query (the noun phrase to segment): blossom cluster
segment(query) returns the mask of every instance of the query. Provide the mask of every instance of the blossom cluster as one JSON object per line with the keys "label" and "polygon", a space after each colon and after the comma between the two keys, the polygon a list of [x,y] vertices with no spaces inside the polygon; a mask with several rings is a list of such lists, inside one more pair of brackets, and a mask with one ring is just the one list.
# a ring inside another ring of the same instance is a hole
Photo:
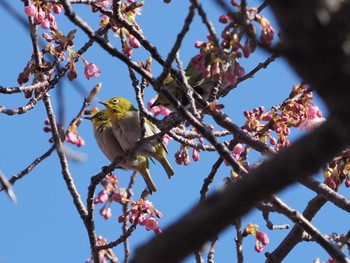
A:
{"label": "blossom cluster", "polygon": [[[289,136],[291,132],[290,128],[292,127],[310,130],[322,124],[326,119],[322,117],[322,113],[320,110],[313,102],[313,96],[312,92],[307,90],[307,85],[303,84],[293,85],[293,89],[289,99],[286,100],[283,104],[268,111],[265,111],[264,107],[255,108],[251,111],[245,111],[244,114],[247,120],[243,128],[246,131],[251,133],[258,139],[266,143],[268,139],[271,145],[275,145],[277,152],[282,148],[290,146]],[[272,130],[276,133],[277,139],[271,135]]]}
{"label": "blossom cluster", "polygon": [[[247,58],[255,51],[257,45],[255,37],[256,35],[256,30],[252,22],[257,22],[261,28],[261,32],[260,39],[264,45],[269,46],[271,45],[274,37],[274,29],[266,18],[258,14],[258,8],[246,8],[244,13],[243,13],[239,3],[235,1],[231,1],[231,4],[239,10],[229,15],[221,15],[219,18],[219,22],[226,25],[225,26],[221,34],[222,41],[221,43],[222,51],[217,50],[215,44],[210,35],[207,36],[208,40],[207,42],[197,41],[195,43],[195,47],[200,48],[200,53],[192,58],[191,63],[195,70],[201,74],[202,78],[207,79],[212,79],[216,81],[221,80],[223,83],[220,89],[222,89],[229,85],[235,85],[238,79],[243,77],[246,74],[244,69],[237,60],[243,56]],[[244,25],[242,25],[242,21],[246,21]],[[245,41],[243,38],[245,35]]]}
{"label": "blossom cluster", "polygon": [[[101,15],[102,18],[100,22],[100,26],[104,27],[110,25],[116,37],[120,36],[122,41],[122,50],[124,54],[130,57],[134,49],[140,48],[141,44],[138,39],[133,36],[128,30],[119,24],[114,20],[112,16]],[[144,3],[142,2],[137,2],[133,0],[129,0],[121,3],[121,12],[122,18],[132,24],[133,28],[142,34],[142,31],[136,21],[136,16],[141,14],[141,8]],[[103,8],[113,13],[113,9],[114,8],[110,7],[112,1],[100,1],[96,3]],[[95,12],[99,9],[93,8],[92,10]]]}
{"label": "blossom cluster", "polygon": [[123,214],[124,215],[119,216],[118,221],[121,222],[128,220],[133,224],[137,219],[138,224],[145,227],[147,231],[153,230],[158,235],[161,231],[158,222],[157,218],[161,218],[162,216],[161,212],[157,210],[149,200],[142,198],[135,202],[128,197],[127,190],[124,188],[118,188],[118,179],[116,174],[110,174],[112,175],[107,175],[105,179],[100,182],[103,188],[98,194],[94,201],[95,204],[104,204],[100,210],[100,214],[106,219],[110,219],[112,215],[112,203],[115,202],[123,204],[130,203],[132,207]]}
{"label": "blossom cluster", "polygon": [[161,218],[162,216],[161,212],[157,210],[149,200],[140,199],[139,201],[135,202],[132,204],[132,208],[123,215],[118,218],[118,222],[123,222],[128,219],[127,218],[128,214],[130,223],[134,223],[136,219],[138,220],[138,224],[145,227],[147,231],[149,231],[153,230],[156,234],[160,234],[161,232],[157,218]]}
{"label": "blossom cluster", "polygon": [[[65,52],[68,51],[68,61],[69,65],[68,80],[74,80],[78,74],[75,66],[78,56],[82,59],[85,65],[84,72],[86,78],[97,77],[100,75],[101,71],[99,67],[93,63],[90,63],[75,51],[72,48],[74,44],[73,40],[75,36],[76,30],[72,30],[66,35],[59,31],[54,14],[60,14],[63,8],[61,4],[54,4],[37,1],[32,1],[35,3],[26,6],[24,11],[28,16],[33,18],[36,25],[40,24],[43,29],[49,29],[49,32],[42,33],[42,37],[50,44],[47,44],[42,52],[51,54],[59,61],[65,60]],[[32,74],[40,76],[40,71],[37,70],[38,66],[34,62],[33,57],[27,64],[22,73],[20,73],[17,81],[20,85],[28,82],[30,77]],[[41,67],[47,67],[50,63],[43,58]],[[26,98],[30,98],[32,94],[31,90],[24,93]],[[41,90],[37,89],[35,95],[37,96]]]}
{"label": "blossom cluster", "polygon": [[350,173],[350,149],[345,149],[347,150],[344,150],[341,156],[335,158],[325,167],[323,172],[323,176],[325,180],[325,184],[327,185],[334,190],[337,191],[343,182],[345,182],[345,187],[350,187],[350,177],[349,179]]}
{"label": "blossom cluster", "polygon": [[[261,29],[260,39],[263,45],[267,46],[271,46],[274,36],[275,31],[267,19],[258,13],[258,9],[254,7],[250,8],[246,7],[245,9],[245,13],[242,12],[243,10],[240,5],[240,4],[235,1],[231,1],[231,4],[235,7],[237,7],[237,11],[232,13],[228,15],[225,14],[219,17],[219,22],[226,25],[221,34],[222,40],[223,38],[222,46],[227,49],[234,53],[236,53],[236,57],[241,57],[243,52],[244,57],[248,58],[251,53],[255,51],[257,44],[255,39],[256,35],[256,29],[253,22],[257,22]],[[245,37],[245,42],[242,41],[244,35]]]}
{"label": "blossom cluster", "polygon": [[251,235],[255,236],[256,240],[255,245],[255,251],[259,253],[261,253],[263,250],[264,246],[268,245],[269,243],[269,239],[266,233],[262,232],[258,230],[258,225],[252,224],[248,224],[246,228],[244,229],[243,236]]}
{"label": "blossom cluster", "polygon": [[224,81],[224,86],[231,85],[236,85],[237,79],[243,77],[245,74],[245,70],[238,62],[233,54],[225,52],[227,57],[224,61],[216,52],[213,43],[209,41],[210,42],[196,42],[195,46],[200,48],[200,53],[192,58],[190,63],[196,71],[200,73],[202,78],[207,79],[212,79],[216,81]]}
{"label": "blossom cluster", "polygon": [[[85,145],[85,143],[84,139],[79,136],[76,130],[76,128],[73,128],[71,127],[66,134],[65,139],[67,142],[77,146],[77,147],[81,147]],[[45,127],[44,125],[43,131],[47,133],[52,132],[52,130],[50,127],[51,124],[50,123],[49,119],[46,119],[44,122]],[[49,140],[50,143],[54,142],[53,138],[52,136]]]}
{"label": "blossom cluster", "polygon": [[[107,263],[108,261],[113,262],[118,262],[118,260],[112,249],[107,249],[105,250],[100,250],[99,253],[99,262],[103,263]],[[97,245],[100,246],[107,244],[107,239],[100,235],[97,238]],[[87,263],[93,263],[93,257],[91,256],[84,262]]]}
{"label": "blossom cluster", "polygon": [[[40,25],[43,29],[47,29],[51,27],[56,27],[56,23],[54,13],[55,14],[59,14],[61,13],[63,8],[61,4],[45,4],[45,3],[41,5],[41,2],[37,1],[34,1],[34,4],[29,5],[25,7],[25,13],[26,13],[28,17],[32,17],[34,18],[34,22],[36,25]],[[54,14],[53,14],[51,12],[52,10]]]}

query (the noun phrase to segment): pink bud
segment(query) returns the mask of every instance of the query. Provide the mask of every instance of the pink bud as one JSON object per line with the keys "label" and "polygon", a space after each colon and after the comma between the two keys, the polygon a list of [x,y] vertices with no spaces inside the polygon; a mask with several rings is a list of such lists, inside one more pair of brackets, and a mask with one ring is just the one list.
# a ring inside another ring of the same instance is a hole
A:
{"label": "pink bud", "polygon": [[193,149],[193,152],[192,157],[195,162],[199,161],[200,157],[200,156],[197,150],[195,149]]}
{"label": "pink bud", "polygon": [[162,218],[162,213],[158,210],[154,208],[154,212],[158,218]]}
{"label": "pink bud", "polygon": [[259,253],[261,253],[263,250],[263,246],[260,242],[256,241],[255,247],[255,251]]}
{"label": "pink bud", "polygon": [[103,216],[106,220],[110,218],[111,218],[112,214],[112,210],[111,207],[107,207],[107,210],[106,208],[105,212]]}
{"label": "pink bud", "polygon": [[112,196],[112,200],[116,202],[121,202],[122,198],[120,194],[118,193],[114,193]]}
{"label": "pink bud", "polygon": [[118,222],[120,223],[125,222],[126,218],[124,215],[118,217]]}
{"label": "pink bud", "polygon": [[63,6],[60,4],[54,4],[53,7],[53,12],[56,14],[60,14],[62,12]]}
{"label": "pink bud", "polygon": [[265,245],[269,244],[269,240],[267,234],[263,232],[257,231],[256,235],[256,239],[260,241],[263,245]]}
{"label": "pink bud", "polygon": [[50,120],[49,119],[45,119],[44,124],[46,125],[50,125]]}
{"label": "pink bud", "polygon": [[51,132],[51,128],[47,127],[45,127],[44,126],[43,131],[47,133],[50,132]]}
{"label": "pink bud", "polygon": [[350,180],[348,177],[345,182],[345,185],[348,189],[350,186]]}
{"label": "pink bud", "polygon": [[132,48],[128,46],[126,46],[123,48],[123,52],[126,56],[130,57],[132,54]]}
{"label": "pink bud", "polygon": [[198,48],[199,48],[204,44],[206,43],[201,41],[196,41],[195,43],[195,47]]}
{"label": "pink bud", "polygon": [[219,22],[224,24],[228,23],[230,19],[229,18],[227,15],[223,15],[219,17]]}
{"label": "pink bud", "polygon": [[132,37],[129,41],[130,46],[134,48],[139,48],[141,45],[139,41],[134,37]]}
{"label": "pink bud", "polygon": [[43,19],[41,23],[41,27],[44,29],[48,29],[50,26],[50,21],[47,19]]}

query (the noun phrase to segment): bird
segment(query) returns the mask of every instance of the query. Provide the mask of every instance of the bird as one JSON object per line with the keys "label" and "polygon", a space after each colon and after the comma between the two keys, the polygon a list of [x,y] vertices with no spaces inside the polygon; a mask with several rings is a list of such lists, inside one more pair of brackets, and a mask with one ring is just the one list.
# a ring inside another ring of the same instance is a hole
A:
{"label": "bird", "polygon": [[[93,125],[93,130],[96,141],[99,147],[105,156],[106,156],[112,163],[117,156],[123,156],[125,153],[119,142],[116,138],[113,132],[112,124],[107,110],[105,109],[99,111],[90,117],[85,117],[85,119],[91,120]],[[125,160],[125,162],[120,162],[117,167],[127,170],[132,170],[136,171],[141,174],[146,184],[150,194],[157,191],[156,186],[150,174],[149,166],[149,162],[147,157],[140,155],[132,155]]]}
{"label": "bird", "polygon": [[[208,101],[211,92],[214,86],[218,84],[218,80],[221,79],[221,82],[218,86],[218,92],[219,94],[231,84],[229,80],[225,77],[231,75],[234,68],[238,68],[236,62],[231,60],[223,61],[216,56],[214,50],[205,44],[201,49],[201,53],[192,58],[184,72],[187,82],[193,89],[196,92],[201,96],[204,101]],[[173,96],[177,98],[184,107],[188,108],[190,104],[188,98],[178,82],[169,74],[163,83],[163,85]],[[159,94],[157,98],[151,107],[158,106],[163,106],[172,111],[176,111],[175,107],[169,103],[167,99],[163,95]],[[236,78],[234,75],[230,77]]]}
{"label": "bird", "polygon": [[[106,101],[100,103],[105,106],[109,115],[110,116],[114,134],[124,151],[128,151],[133,149],[138,141],[141,140],[142,132],[140,121],[140,112],[134,107],[130,101],[122,97],[113,97]],[[174,174],[174,170],[166,157],[167,149],[160,138],[155,138],[155,139],[144,143],[136,149],[136,154],[137,156],[141,155],[154,158],[162,165],[168,176],[170,179]],[[160,133],[159,128],[147,119],[145,121],[145,136],[146,138]]]}

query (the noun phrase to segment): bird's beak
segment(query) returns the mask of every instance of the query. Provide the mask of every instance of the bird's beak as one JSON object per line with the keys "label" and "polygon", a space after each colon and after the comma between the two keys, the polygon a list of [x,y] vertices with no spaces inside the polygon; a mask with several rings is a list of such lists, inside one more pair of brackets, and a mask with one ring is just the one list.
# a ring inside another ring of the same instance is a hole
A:
{"label": "bird's beak", "polygon": [[92,119],[92,117],[83,117],[83,119],[93,120]]}
{"label": "bird's beak", "polygon": [[105,102],[97,102],[105,106],[106,107],[107,107],[107,103]]}

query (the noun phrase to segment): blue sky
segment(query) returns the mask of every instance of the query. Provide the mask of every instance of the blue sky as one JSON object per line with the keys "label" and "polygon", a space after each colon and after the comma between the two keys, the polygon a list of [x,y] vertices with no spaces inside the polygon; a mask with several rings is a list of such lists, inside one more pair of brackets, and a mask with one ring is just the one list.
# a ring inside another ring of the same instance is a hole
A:
{"label": "blue sky", "polygon": [[[40,164],[29,174],[17,183],[13,188],[18,200],[17,204],[12,204],[4,193],[0,195],[1,210],[0,263],[32,262],[84,262],[90,253],[87,234],[74,206],[61,174],[56,152]],[[175,176],[169,181],[160,166],[151,164],[151,172],[159,191],[148,199],[163,213],[163,217],[159,222],[161,227],[165,228],[198,202],[200,187],[218,156],[213,153],[201,153],[200,162],[193,162],[187,167],[177,165],[173,157],[179,146],[174,140],[169,146],[169,159],[175,170]],[[50,136],[42,131],[46,114],[41,101],[34,109],[23,115],[15,116],[0,115],[0,168],[8,178],[27,167],[33,160],[48,150],[51,145],[48,141]],[[242,111],[263,105],[268,108],[278,103],[289,95],[292,85],[301,82],[283,59],[279,59],[265,70],[260,71],[255,77],[244,82],[237,89],[221,100],[226,106],[224,110],[239,125],[243,125],[245,120]],[[147,38],[157,47],[159,52],[165,57],[182,26],[182,21],[187,13],[188,5],[187,1],[175,1],[167,5],[160,1],[146,1],[141,15],[137,20]],[[17,86],[18,73],[22,71],[32,52],[28,29],[22,26],[15,17],[1,6],[0,10],[1,34],[4,40],[0,42],[0,50],[2,59],[1,81],[0,85],[8,87]],[[92,48],[84,55],[85,59],[100,66],[102,73],[100,77],[88,81],[84,78],[82,61],[78,63],[78,79],[84,90],[88,91],[100,81],[102,88],[95,101],[105,100],[113,96],[123,96],[135,102],[133,91],[126,66],[116,59],[108,56],[96,43]],[[86,146],[78,149],[69,144],[65,145],[83,156],[87,159],[81,163],[70,161],[70,170],[84,202],[91,176],[97,174],[108,161],[100,151],[93,137],[91,123],[84,121],[79,128],[79,133],[85,140]],[[345,223],[350,219],[349,215],[327,204],[317,216],[314,222],[320,231],[328,234],[332,231],[347,232]],[[56,89],[51,92],[54,108],[58,108],[56,97],[59,88],[65,97],[65,125],[75,116],[82,105],[83,99],[82,93],[69,81],[62,81]],[[196,40],[206,40],[207,31],[197,15],[189,33],[179,53],[185,65],[197,52],[193,44]],[[235,231],[233,227],[229,227],[219,240],[215,256],[216,262],[235,262]],[[121,233],[121,225],[116,221],[121,212],[121,205],[114,204],[112,218],[107,221],[96,214],[96,223],[97,233],[103,235],[110,241],[119,237]],[[318,257],[326,261],[328,256],[319,246],[310,242],[298,246],[284,262],[311,262]],[[289,231],[283,230],[270,231],[266,228],[260,212],[253,209],[243,220],[243,227],[251,222],[259,225],[261,231],[269,233],[270,243],[264,251],[272,252]],[[299,186],[293,186],[280,193],[280,197],[296,210],[303,210],[314,193]],[[244,255],[246,262],[264,262],[265,256],[254,251],[254,237],[247,237],[244,242]],[[0,104],[8,108],[21,106],[26,103],[23,94],[9,95],[0,94]],[[154,235],[140,226],[129,240],[132,249],[146,241]],[[266,52],[259,51],[253,54],[249,60],[240,60],[247,72],[269,56]],[[81,16],[88,21],[94,29],[98,28],[98,18],[86,7],[74,6]],[[211,187],[211,191],[222,187],[224,177],[229,176],[229,168],[222,165]],[[209,17],[218,27],[217,18],[223,13],[211,1],[207,1],[204,6],[208,12]],[[65,33],[78,28],[61,15],[57,17],[59,28]],[[22,1],[6,1],[25,19]],[[127,186],[130,172],[116,170],[122,185]],[[87,41],[86,35],[78,30],[75,43],[77,49]],[[137,199],[144,187],[144,181],[138,176],[134,192]],[[144,60],[149,55],[141,49],[134,51],[133,58]],[[272,221],[277,224],[291,223],[288,219],[272,214]],[[155,93],[150,86],[146,91],[146,100],[154,97]],[[276,29],[275,21],[268,10],[264,10],[262,14],[268,17]],[[114,250],[122,261],[123,257],[122,247],[118,247]],[[156,76],[161,68],[154,62],[152,70]],[[190,256],[184,262],[195,262],[194,256]],[[248,1],[250,6],[257,6],[260,2]],[[251,163],[260,157],[253,154]],[[348,196],[346,189],[340,193]],[[114,43],[118,43],[119,39],[113,39]]]}

